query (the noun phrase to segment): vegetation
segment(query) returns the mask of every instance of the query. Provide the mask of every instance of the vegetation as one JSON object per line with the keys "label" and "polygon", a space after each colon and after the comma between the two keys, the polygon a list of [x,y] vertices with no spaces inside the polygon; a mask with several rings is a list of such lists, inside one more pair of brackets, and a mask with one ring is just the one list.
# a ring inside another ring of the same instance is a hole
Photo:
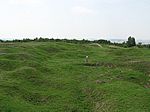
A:
{"label": "vegetation", "polygon": [[96,40],[90,41],[92,40],[84,40],[86,39],[81,40],[71,39],[73,40],[63,39],[56,39],[50,38],[52,39],[46,38],[41,38],[43,37],[38,38],[36,37],[35,39],[31,39],[27,38],[22,40],[16,40],[18,39],[14,40],[9,40],[3,41],[5,40],[0,40],[1,43],[5,43],[16,42],[63,42],[70,43],[81,44],[92,43],[105,44],[109,45],[113,45],[121,47],[126,47],[124,48],[128,47],[132,47],[136,46],[140,48],[150,48],[150,44],[146,44],[146,45],[141,43],[141,42],[136,45],[136,43],[135,38],[130,36],[131,37],[129,37],[127,42],[119,43],[114,43],[108,40],[100,39],[101,40]]}
{"label": "vegetation", "polygon": [[128,39],[127,44],[128,47],[131,47],[136,46],[135,38],[130,36]]}
{"label": "vegetation", "polygon": [[[70,40],[47,40],[50,42],[41,42],[41,39],[36,39],[33,41],[25,40],[19,42],[4,42],[0,43],[0,112],[149,112],[150,110],[150,68],[150,50],[146,48],[140,48],[136,47],[132,48],[126,48],[115,46],[112,44],[90,44],[92,43],[85,40],[81,41],[74,40],[70,42],[64,42]],[[85,57],[89,55],[89,62],[85,64]],[[30,41],[28,42],[22,42],[24,41]]]}

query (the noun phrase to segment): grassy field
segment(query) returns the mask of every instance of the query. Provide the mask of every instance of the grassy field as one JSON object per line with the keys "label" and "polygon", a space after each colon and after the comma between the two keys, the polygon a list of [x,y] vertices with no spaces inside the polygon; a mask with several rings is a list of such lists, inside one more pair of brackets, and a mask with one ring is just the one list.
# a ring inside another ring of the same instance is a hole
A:
{"label": "grassy field", "polygon": [[[86,44],[74,44],[59,42],[30,42],[26,43],[0,43],[0,112],[150,112],[150,50],[142,48],[122,48],[114,46],[103,45],[102,47],[96,45]],[[85,65],[85,56],[89,55],[89,63]]]}

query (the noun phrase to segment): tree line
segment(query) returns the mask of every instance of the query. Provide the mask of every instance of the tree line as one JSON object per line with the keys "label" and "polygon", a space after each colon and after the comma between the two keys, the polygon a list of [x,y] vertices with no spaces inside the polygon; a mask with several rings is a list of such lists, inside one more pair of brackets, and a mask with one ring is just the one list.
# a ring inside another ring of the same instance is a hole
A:
{"label": "tree line", "polygon": [[41,38],[43,37],[31,39],[27,38],[20,40],[21,39],[9,40],[5,40],[5,41],[0,39],[0,43],[4,43],[15,42],[64,42],[71,43],[80,44],[93,43],[104,44],[109,45],[113,45],[123,47],[132,47],[136,46],[140,48],[150,48],[150,44],[144,44],[140,43],[136,44],[136,42],[135,38],[130,36],[126,42],[119,43],[108,41],[110,40],[99,39],[101,40],[92,40],[94,41],[90,40],[82,39],[83,40],[71,39],[62,39],[46,38]]}

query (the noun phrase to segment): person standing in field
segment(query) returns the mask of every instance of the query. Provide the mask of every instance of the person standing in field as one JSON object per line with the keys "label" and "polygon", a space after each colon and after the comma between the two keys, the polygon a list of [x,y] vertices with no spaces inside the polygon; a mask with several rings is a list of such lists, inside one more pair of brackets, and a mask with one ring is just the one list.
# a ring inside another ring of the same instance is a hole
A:
{"label": "person standing in field", "polygon": [[85,63],[88,63],[89,61],[89,56],[86,56],[85,61]]}

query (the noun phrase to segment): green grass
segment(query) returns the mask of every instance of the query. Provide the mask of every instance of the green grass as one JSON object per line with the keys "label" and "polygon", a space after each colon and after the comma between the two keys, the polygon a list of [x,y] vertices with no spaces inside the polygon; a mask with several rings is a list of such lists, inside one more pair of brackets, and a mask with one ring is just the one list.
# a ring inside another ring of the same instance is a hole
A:
{"label": "green grass", "polygon": [[[59,42],[30,42],[26,43],[15,43],[11,44],[5,43],[0,43],[0,112],[150,112],[150,53],[150,49],[140,48],[124,48],[116,47],[105,45],[103,47],[93,46],[89,44],[74,44]],[[84,60],[87,55],[89,56],[89,63],[85,65]]]}

